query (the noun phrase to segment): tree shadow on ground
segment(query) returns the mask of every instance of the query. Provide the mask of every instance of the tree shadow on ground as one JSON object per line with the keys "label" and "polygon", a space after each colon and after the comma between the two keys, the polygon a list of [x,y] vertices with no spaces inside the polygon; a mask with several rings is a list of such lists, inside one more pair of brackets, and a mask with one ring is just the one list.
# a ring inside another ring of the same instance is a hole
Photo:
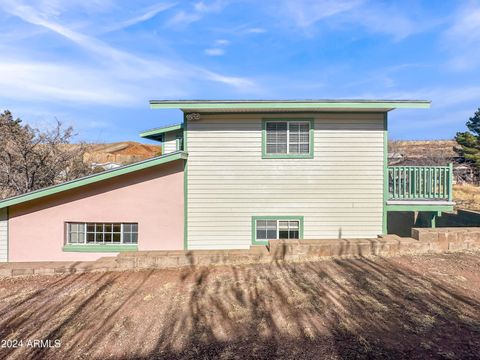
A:
{"label": "tree shadow on ground", "polygon": [[[0,303],[0,338],[11,338],[12,334],[25,337],[57,338],[63,340],[61,349],[23,349],[0,353],[25,358],[64,358],[196,359],[219,358],[223,359],[274,358],[309,359],[313,358],[354,359],[414,358],[419,359],[480,359],[480,306],[478,291],[470,294],[452,280],[455,275],[443,274],[443,278],[414,269],[414,265],[403,263],[393,258],[365,257],[356,259],[343,259],[305,263],[278,262],[266,265],[191,268],[178,271],[165,270],[101,274],[71,275],[52,283],[42,292],[10,299],[8,304]],[[462,261],[464,267],[479,268],[480,258],[472,254],[462,254],[458,259],[446,260],[438,255],[438,261],[429,263],[433,273],[440,272],[449,261]]]}

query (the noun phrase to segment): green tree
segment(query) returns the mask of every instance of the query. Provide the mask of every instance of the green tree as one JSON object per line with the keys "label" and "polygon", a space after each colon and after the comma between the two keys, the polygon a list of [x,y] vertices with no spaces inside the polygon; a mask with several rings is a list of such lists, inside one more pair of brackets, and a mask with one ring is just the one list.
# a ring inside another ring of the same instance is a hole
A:
{"label": "green tree", "polygon": [[455,148],[455,150],[460,156],[464,158],[465,162],[472,164],[476,169],[478,171],[480,171],[480,107],[474,114],[474,116],[469,118],[466,124],[467,128],[471,131],[461,132],[457,132],[455,139],[460,146],[459,148]]}

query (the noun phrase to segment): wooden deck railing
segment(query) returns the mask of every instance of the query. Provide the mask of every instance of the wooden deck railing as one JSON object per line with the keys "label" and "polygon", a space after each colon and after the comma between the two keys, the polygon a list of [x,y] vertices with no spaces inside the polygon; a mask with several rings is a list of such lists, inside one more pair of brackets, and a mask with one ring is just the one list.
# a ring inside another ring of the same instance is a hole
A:
{"label": "wooden deck railing", "polygon": [[437,200],[452,201],[452,179],[453,172],[452,163],[447,166],[388,166],[388,180],[389,200]]}

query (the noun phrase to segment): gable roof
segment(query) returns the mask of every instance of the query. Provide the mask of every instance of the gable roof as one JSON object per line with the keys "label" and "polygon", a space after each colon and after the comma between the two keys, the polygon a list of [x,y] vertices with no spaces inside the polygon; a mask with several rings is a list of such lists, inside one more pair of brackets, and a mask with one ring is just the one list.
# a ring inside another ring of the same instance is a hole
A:
{"label": "gable roof", "polygon": [[153,140],[161,140],[161,135],[162,135],[169,132],[175,132],[183,129],[183,124],[176,124],[174,125],[170,125],[153,129],[147,130],[139,134],[139,136],[143,138],[147,138]]}
{"label": "gable roof", "polygon": [[265,111],[280,110],[304,110],[315,111],[338,110],[367,110],[388,111],[397,108],[429,108],[431,102],[426,100],[388,100],[344,99],[340,100],[328,99],[308,99],[304,100],[151,100],[150,105],[152,109],[160,108],[164,109],[169,108],[178,108],[184,111],[234,111],[261,110]]}
{"label": "gable roof", "polygon": [[175,152],[142,161],[136,163],[123,166],[110,170],[80,178],[70,181],[44,188],[13,197],[2,200],[0,200],[0,209],[48,196],[94,183],[122,175],[131,173],[166,163],[181,159],[187,159],[188,155],[186,152],[180,151]]}

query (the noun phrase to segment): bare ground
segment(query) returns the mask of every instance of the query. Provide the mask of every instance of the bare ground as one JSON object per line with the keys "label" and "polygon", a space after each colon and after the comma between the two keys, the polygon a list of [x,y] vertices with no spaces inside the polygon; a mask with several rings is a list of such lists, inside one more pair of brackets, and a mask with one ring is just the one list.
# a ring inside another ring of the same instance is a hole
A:
{"label": "bare ground", "polygon": [[465,252],[439,255],[406,256],[393,258],[369,258],[332,260],[299,264],[283,264],[111,273],[99,273],[0,280],[0,339],[61,339],[61,348],[0,348],[0,358],[37,359],[41,358],[62,359],[169,359],[173,358],[202,359],[288,358],[301,359],[480,359],[480,253]]}
{"label": "bare ground", "polygon": [[453,199],[455,202],[457,208],[475,210],[480,211],[480,186],[470,185],[472,184],[465,184],[461,185],[457,184],[459,185],[454,185],[453,190]]}

